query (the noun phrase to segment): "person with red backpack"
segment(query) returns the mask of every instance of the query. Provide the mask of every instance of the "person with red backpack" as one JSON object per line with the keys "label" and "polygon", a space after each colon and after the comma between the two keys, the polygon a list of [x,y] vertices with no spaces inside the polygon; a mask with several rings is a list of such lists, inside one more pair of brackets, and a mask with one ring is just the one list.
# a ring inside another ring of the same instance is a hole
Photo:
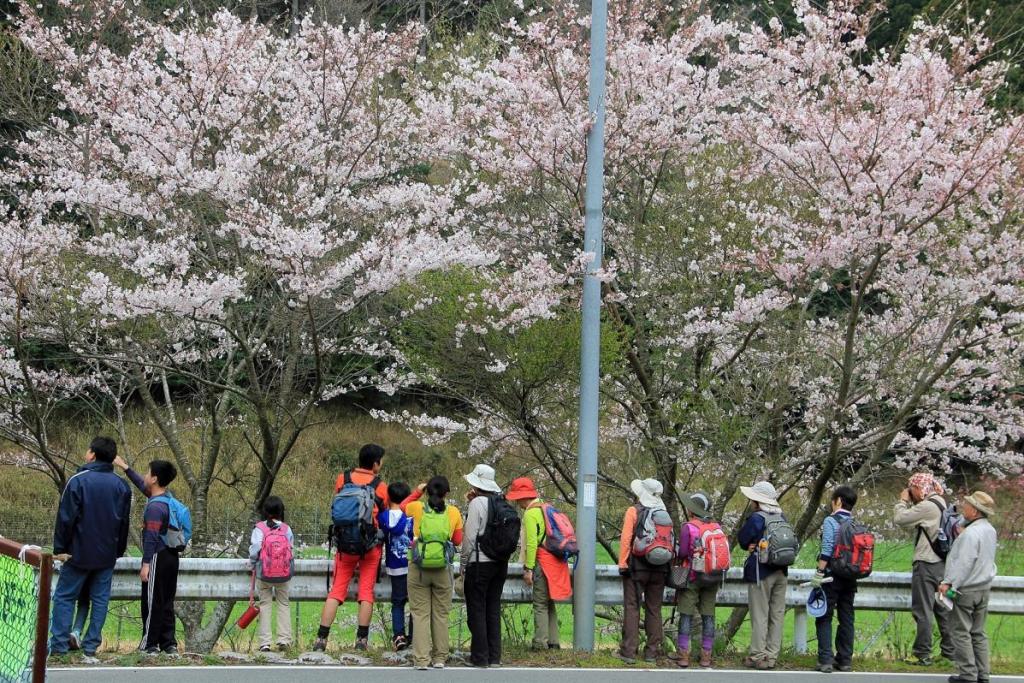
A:
{"label": "person with red backpack", "polygon": [[639,646],[640,603],[644,604],[645,612],[644,630],[646,634],[645,661],[653,664],[661,651],[664,634],[662,607],[668,572],[676,551],[674,525],[662,499],[663,485],[653,478],[632,481],[631,489],[638,502],[626,509],[621,530],[618,568],[623,582],[624,604],[622,639],[617,657],[628,664],[634,664]]}
{"label": "person with red backpack", "polygon": [[684,568],[689,568],[686,585],[677,591],[678,608],[680,613],[680,623],[677,639],[678,654],[677,665],[686,669],[690,663],[691,620],[694,616],[701,615],[701,646],[700,667],[710,668],[712,664],[712,651],[715,635],[715,611],[718,589],[722,584],[731,562],[730,543],[719,523],[712,519],[709,495],[701,491],[683,497],[683,504],[688,514],[688,521],[680,528],[678,556]]}
{"label": "person with red backpack", "polygon": [[556,602],[571,597],[572,589],[568,562],[578,551],[575,533],[568,517],[549,504],[542,501],[531,479],[522,476],[513,481],[506,497],[517,504],[524,511],[522,519],[522,556],[524,568],[524,582],[532,588],[534,625],[532,648],[538,650],[560,648],[559,628]]}
{"label": "person with red backpack", "polygon": [[[821,548],[817,564],[817,570],[811,582],[813,588],[823,590],[827,604],[825,613],[815,619],[818,645],[817,671],[830,674],[833,670],[848,672],[852,670],[855,619],[854,604],[858,579],[868,576],[872,569],[874,537],[853,518],[852,510],[858,499],[858,493],[850,486],[841,485],[833,491],[831,501],[832,514],[824,519],[821,535]],[[832,618],[834,613],[838,613],[838,625],[835,636],[835,652],[832,647]]]}
{"label": "person with red backpack", "polygon": [[276,496],[269,496],[263,505],[264,520],[256,524],[251,534],[249,555],[256,577],[256,585],[259,597],[259,652],[271,652],[273,603],[277,605],[277,644],[280,650],[290,647],[292,639],[290,619],[289,584],[294,572],[294,537],[290,528],[284,521],[285,508],[282,499]]}

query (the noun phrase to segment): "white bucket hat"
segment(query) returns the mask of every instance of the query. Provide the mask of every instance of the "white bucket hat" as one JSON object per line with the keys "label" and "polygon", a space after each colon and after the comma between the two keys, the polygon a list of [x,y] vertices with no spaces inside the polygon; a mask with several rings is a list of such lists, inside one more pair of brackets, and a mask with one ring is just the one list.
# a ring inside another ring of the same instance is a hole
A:
{"label": "white bucket hat", "polygon": [[777,490],[770,482],[764,481],[756,482],[752,487],[741,486],[740,490],[743,495],[752,501],[772,506],[779,507]]}
{"label": "white bucket hat", "polygon": [[660,482],[652,478],[641,480],[637,479],[632,481],[630,487],[632,491],[637,497],[641,505],[650,508],[664,508],[664,503],[661,497],[664,489]]}
{"label": "white bucket hat", "polygon": [[501,489],[495,480],[495,470],[487,464],[477,464],[471,473],[464,476],[464,479],[473,487],[480,490],[489,492],[500,493]]}

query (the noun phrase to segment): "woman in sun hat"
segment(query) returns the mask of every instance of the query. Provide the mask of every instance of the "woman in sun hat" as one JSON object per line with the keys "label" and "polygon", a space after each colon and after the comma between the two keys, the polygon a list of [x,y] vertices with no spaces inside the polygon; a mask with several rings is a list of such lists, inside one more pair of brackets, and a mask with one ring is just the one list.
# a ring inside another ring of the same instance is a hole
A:
{"label": "woman in sun hat", "polygon": [[640,601],[645,605],[644,629],[647,637],[644,657],[647,662],[654,662],[662,646],[664,626],[661,611],[669,564],[654,566],[634,552],[634,545],[639,527],[647,517],[658,512],[671,523],[662,500],[663,486],[659,481],[650,478],[633,480],[630,487],[638,502],[626,509],[622,525],[618,567],[623,580],[624,604],[622,639],[617,657],[628,663],[635,662],[639,644]]}
{"label": "woman in sun hat", "polygon": [[761,481],[751,486],[740,486],[740,492],[751,502],[752,512],[738,534],[739,545],[751,552],[744,565],[744,581],[748,583],[748,597],[752,631],[749,654],[744,662],[747,667],[765,670],[774,668],[781,648],[788,568],[759,561],[758,547],[764,537],[767,525],[786,521],[778,502],[778,494],[771,482]]}
{"label": "woman in sun hat", "polygon": [[[463,478],[471,487],[460,556],[461,570],[464,577],[464,591],[468,626],[472,635],[470,665],[483,668],[499,665],[501,660],[501,633],[500,602],[508,568],[508,557],[491,557],[481,547],[480,539],[486,532],[491,505],[503,509],[512,507],[501,495],[501,488],[495,480],[495,470],[487,464],[479,464]],[[517,538],[519,531],[518,526],[515,530]]]}

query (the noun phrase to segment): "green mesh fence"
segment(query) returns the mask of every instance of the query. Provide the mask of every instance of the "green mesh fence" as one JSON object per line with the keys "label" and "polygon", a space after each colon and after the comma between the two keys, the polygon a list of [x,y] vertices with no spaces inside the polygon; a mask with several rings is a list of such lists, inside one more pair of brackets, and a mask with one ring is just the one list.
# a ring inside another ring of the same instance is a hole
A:
{"label": "green mesh fence", "polygon": [[31,680],[31,669],[35,635],[39,585],[38,570],[15,558],[0,554],[0,681],[12,683]]}

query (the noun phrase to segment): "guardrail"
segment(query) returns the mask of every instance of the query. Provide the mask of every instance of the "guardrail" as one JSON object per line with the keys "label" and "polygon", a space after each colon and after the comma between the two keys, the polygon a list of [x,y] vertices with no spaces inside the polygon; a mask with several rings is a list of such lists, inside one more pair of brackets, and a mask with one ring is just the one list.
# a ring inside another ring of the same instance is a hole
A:
{"label": "guardrail", "polygon": [[[177,598],[184,600],[248,600],[250,565],[245,559],[185,558],[180,561]],[[911,573],[877,572],[858,582],[856,605],[859,610],[910,611]],[[327,593],[326,577],[333,564],[330,559],[312,559],[295,561],[295,575],[290,584],[290,599],[294,601],[323,601]],[[794,647],[800,653],[807,652],[807,616],[804,608],[808,589],[798,586],[812,578],[813,570],[792,569],[789,573],[786,604],[795,610]],[[989,613],[1024,615],[1024,577],[996,577],[993,584],[989,604]],[[140,558],[123,558],[118,561],[114,574],[111,599],[138,599]],[[623,601],[622,585],[616,565],[597,566],[595,603],[599,605],[621,605]],[[746,585],[742,580],[742,569],[732,568],[718,594],[717,604],[721,606],[746,606],[748,602]],[[522,565],[512,563],[503,593],[503,602],[532,603],[532,591],[522,580]],[[377,600],[390,599],[390,583],[385,580],[377,583],[375,593]],[[349,597],[354,599],[356,586],[354,581],[349,590]],[[673,591],[667,590],[666,599],[671,601]]]}

